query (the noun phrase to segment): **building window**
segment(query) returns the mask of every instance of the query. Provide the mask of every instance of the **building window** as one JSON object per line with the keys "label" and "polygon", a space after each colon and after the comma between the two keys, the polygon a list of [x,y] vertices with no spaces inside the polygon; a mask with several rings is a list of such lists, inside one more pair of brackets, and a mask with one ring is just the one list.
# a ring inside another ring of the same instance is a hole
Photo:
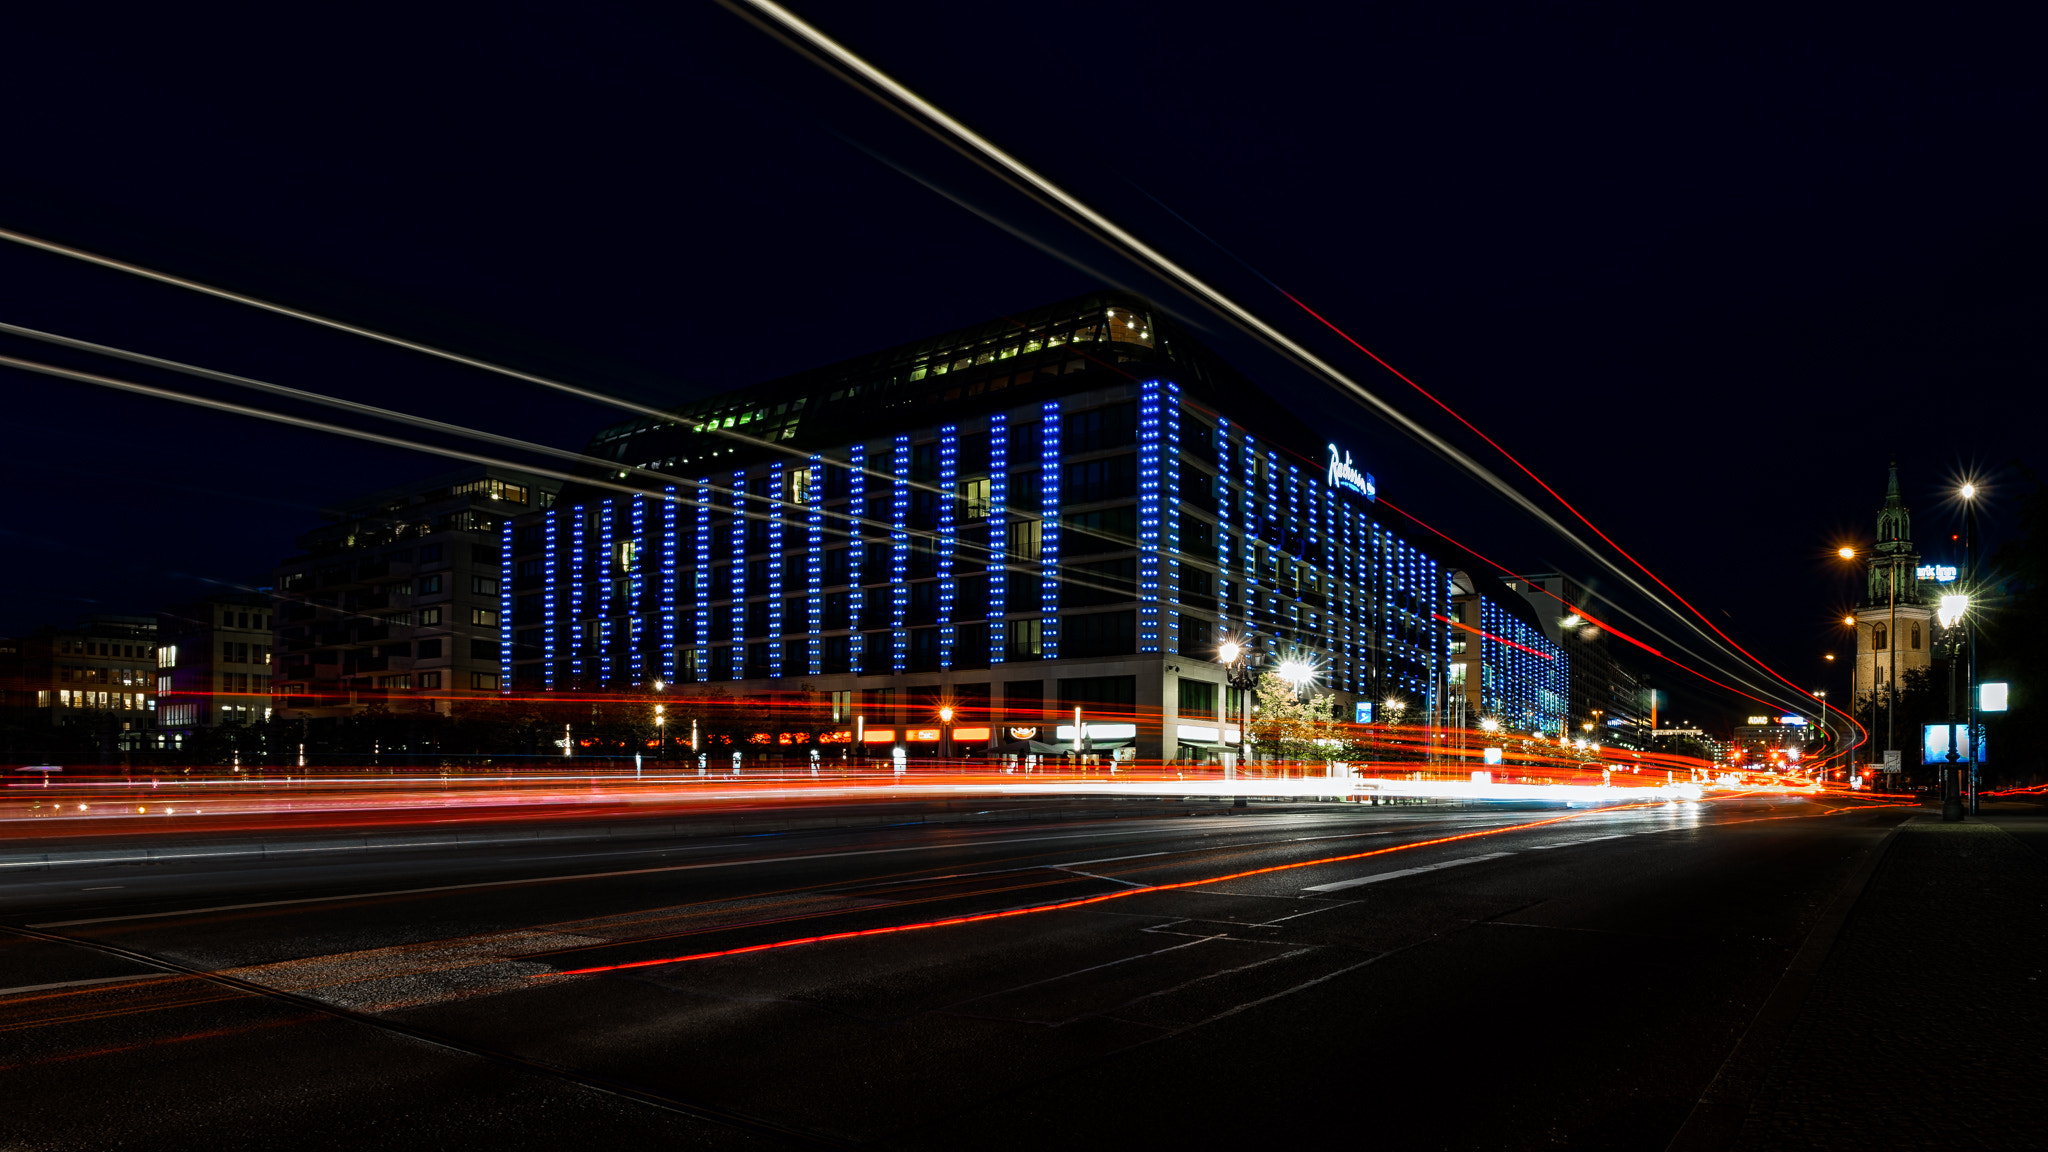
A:
{"label": "building window", "polygon": [[410,689],[412,685],[412,677],[408,675],[381,676],[378,681],[379,687],[386,690],[397,689]]}
{"label": "building window", "polygon": [[414,595],[431,595],[441,593],[443,586],[443,577],[437,574],[417,578],[414,582]]}
{"label": "building window", "polygon": [[1888,644],[1888,637],[1887,626],[1883,624],[1873,625],[1872,638],[1872,648],[1879,651],[1887,649]]}
{"label": "building window", "polygon": [[1212,719],[1216,716],[1217,685],[1211,682],[1181,678],[1179,682],[1178,714],[1183,717],[1199,716]]}
{"label": "building window", "polygon": [[499,675],[495,673],[473,672],[471,676],[471,689],[488,690],[496,690],[499,685]]}
{"label": "building window", "polygon": [[418,551],[418,561],[422,564],[441,561],[443,557],[443,546],[439,544],[423,545]]}
{"label": "building window", "polygon": [[473,608],[471,612],[471,624],[477,626],[496,626],[499,621],[499,613],[496,609]]}
{"label": "building window", "polygon": [[962,487],[962,495],[964,506],[964,518],[968,520],[982,520],[987,518],[991,509],[991,482],[987,477],[966,482]]}
{"label": "building window", "polygon": [[1914,622],[1911,627],[1910,638],[1910,645],[1912,649],[1917,650],[1921,648],[1921,627],[1918,622]]}
{"label": "building window", "polygon": [[442,622],[442,610],[439,606],[421,609],[418,614],[419,627],[430,627],[439,626]]}
{"label": "building window", "polygon": [[417,673],[418,687],[424,690],[436,690],[442,688],[442,673],[437,671]]}
{"label": "building window", "polygon": [[494,577],[472,576],[472,593],[479,595],[489,595],[494,596],[498,594],[499,581]]}
{"label": "building window", "polygon": [[1043,641],[1042,620],[1038,618],[1008,620],[1005,625],[1005,654],[1010,659],[1036,659],[1043,655]]}

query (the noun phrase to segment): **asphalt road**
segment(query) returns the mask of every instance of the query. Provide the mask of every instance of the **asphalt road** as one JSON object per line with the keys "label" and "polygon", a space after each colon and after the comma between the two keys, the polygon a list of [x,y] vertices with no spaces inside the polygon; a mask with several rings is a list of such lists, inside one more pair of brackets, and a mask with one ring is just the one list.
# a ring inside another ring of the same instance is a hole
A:
{"label": "asphalt road", "polygon": [[[920,1148],[1260,1143],[1318,1138],[1386,1148],[1663,1148],[1677,1132],[1827,906],[1905,809],[1756,797],[1616,810],[1380,808],[1352,805],[1145,805],[1123,818],[1041,810],[1000,821],[680,838],[612,822],[581,837],[265,859],[197,851],[153,865],[84,864],[0,874],[0,1147],[11,1149],[736,1147],[833,1144]],[[1045,911],[639,967],[619,965],[1101,897],[1115,898]]]}

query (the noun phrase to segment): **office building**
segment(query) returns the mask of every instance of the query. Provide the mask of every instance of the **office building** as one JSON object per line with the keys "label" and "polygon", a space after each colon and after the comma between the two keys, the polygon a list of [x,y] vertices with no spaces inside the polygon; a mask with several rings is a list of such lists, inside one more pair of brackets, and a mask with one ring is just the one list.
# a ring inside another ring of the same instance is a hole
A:
{"label": "office building", "polygon": [[85,724],[102,727],[114,748],[131,751],[149,747],[154,726],[157,623],[154,617],[92,614],[68,628],[48,627],[0,645],[0,687],[4,687],[4,703],[21,720],[58,726]]}
{"label": "office building", "polygon": [[1140,297],[1101,292],[739,390],[675,410],[675,419],[635,418],[599,432],[585,451],[619,466],[567,487],[553,507],[510,518],[500,540],[513,565],[500,607],[516,692],[612,691],[654,684],[829,703],[832,717],[859,721],[865,741],[935,751],[950,707],[954,747],[997,751],[1064,740],[1058,725],[1080,707],[1093,750],[1123,743],[1140,758],[1211,759],[1235,733],[1217,645],[1227,635],[1253,635],[1269,658],[1293,651],[1313,659],[1349,719],[1357,703],[1392,700],[1413,720],[1439,704],[1446,672],[1449,570],[1376,495],[1376,483],[1348,448],[1317,435]]}
{"label": "office building", "polygon": [[456,700],[497,695],[503,683],[500,643],[501,531],[516,514],[550,506],[558,481],[499,467],[474,466],[376,492],[321,513],[328,524],[297,539],[303,552],[275,570],[274,659],[271,669],[276,715],[283,719],[319,719],[351,715],[373,705],[396,711],[448,712]]}
{"label": "office building", "polygon": [[163,748],[178,749],[203,730],[233,725],[251,725],[269,719],[272,711],[273,601],[267,590],[225,593],[168,608],[157,615],[157,725]]}
{"label": "office building", "polygon": [[1490,719],[1508,730],[1558,735],[1565,725],[1570,679],[1570,656],[1546,635],[1532,606],[1498,580],[1477,569],[1461,568],[1452,572],[1449,651],[1449,702],[1444,719],[1453,728],[1470,728]]}

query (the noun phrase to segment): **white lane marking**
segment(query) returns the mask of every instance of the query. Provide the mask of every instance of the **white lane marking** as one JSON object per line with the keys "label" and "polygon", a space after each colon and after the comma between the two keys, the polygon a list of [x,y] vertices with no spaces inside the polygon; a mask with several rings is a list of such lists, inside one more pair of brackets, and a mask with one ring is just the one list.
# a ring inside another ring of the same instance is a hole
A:
{"label": "white lane marking", "polygon": [[1575,839],[1547,844],[1530,846],[1530,850],[1548,850],[1628,837],[1645,833],[1618,833],[1608,835]]}
{"label": "white lane marking", "polygon": [[1165,851],[1093,859],[1046,865],[1044,867],[1064,869],[1093,864],[1159,856],[1169,854]]}
{"label": "white lane marking", "polygon": [[1477,862],[1499,858],[1515,854],[1511,852],[1496,852],[1486,854],[1470,856],[1419,867],[1383,873],[1304,888],[1308,892],[1332,892],[1418,874],[1426,873]]}
{"label": "white lane marking", "polygon": [[1146,888],[1151,886],[1143,883],[1078,870],[1070,868],[1059,868],[1055,866],[1054,870],[1066,871],[1074,875],[1098,879],[1137,888]]}
{"label": "white lane marking", "polygon": [[892,848],[708,862],[561,876],[526,878],[247,903],[170,911],[88,918],[30,924],[31,928],[65,927],[361,899],[607,878],[681,871],[925,851],[992,845],[1045,842],[1092,836],[1156,834],[1156,829],[1134,829],[1123,831],[907,846]]}
{"label": "white lane marking", "polygon": [[82,888],[81,891],[96,891],[120,889],[126,887],[121,885],[116,885],[112,886],[101,886]]}
{"label": "white lane marking", "polygon": [[140,973],[129,975],[93,978],[5,988],[0,988],[0,997],[34,992],[121,982],[162,979],[167,978],[165,973]]}

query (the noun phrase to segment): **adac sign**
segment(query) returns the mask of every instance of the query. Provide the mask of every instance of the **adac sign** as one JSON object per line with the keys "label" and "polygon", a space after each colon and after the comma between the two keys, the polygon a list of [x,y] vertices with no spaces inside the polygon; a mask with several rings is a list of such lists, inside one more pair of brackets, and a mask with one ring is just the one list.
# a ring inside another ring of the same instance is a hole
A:
{"label": "adac sign", "polygon": [[1329,444],[1328,453],[1327,483],[1331,486],[1364,495],[1368,500],[1376,500],[1376,484],[1373,476],[1361,472],[1354,464],[1348,451],[1341,450],[1334,444]]}

